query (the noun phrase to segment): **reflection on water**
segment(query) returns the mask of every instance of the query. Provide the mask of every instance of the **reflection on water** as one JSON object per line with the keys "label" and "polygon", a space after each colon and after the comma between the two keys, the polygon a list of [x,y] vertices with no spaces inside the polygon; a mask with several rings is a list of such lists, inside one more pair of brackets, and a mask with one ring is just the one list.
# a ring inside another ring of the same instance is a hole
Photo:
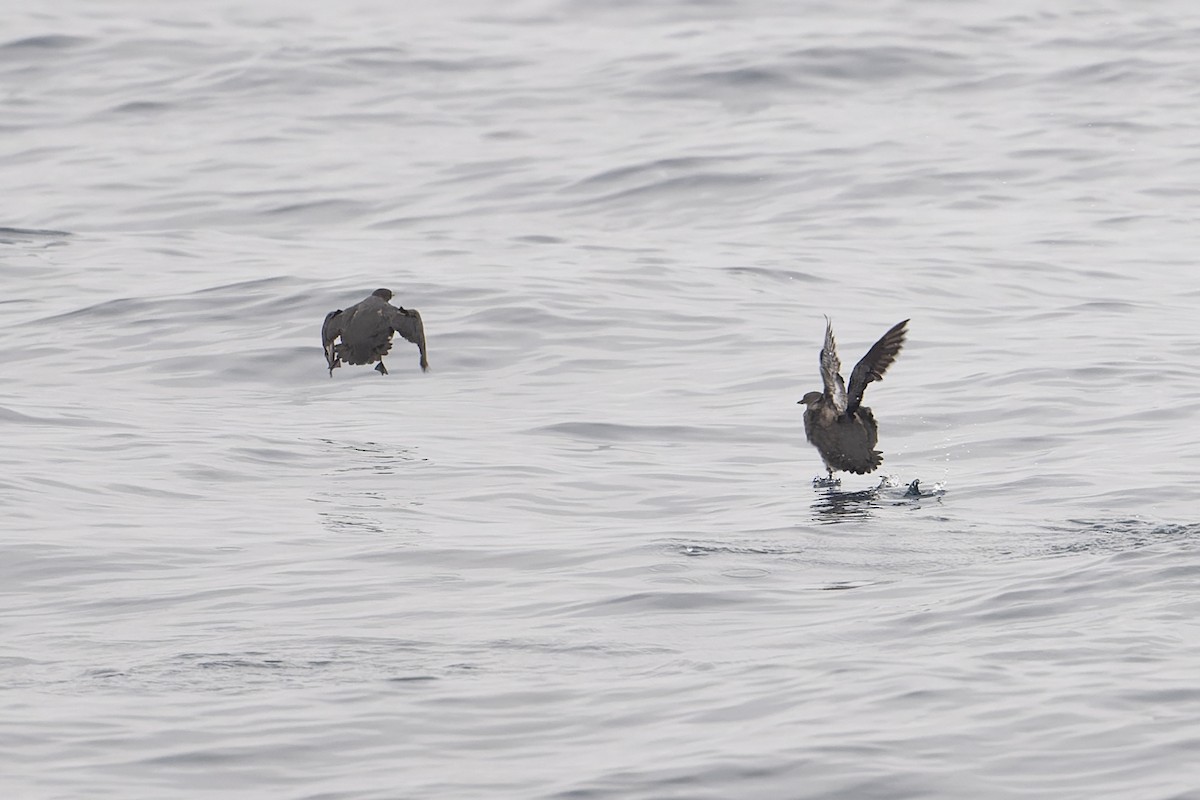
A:
{"label": "reflection on water", "polygon": [[945,491],[944,483],[935,483],[931,489],[923,489],[918,478],[907,484],[889,476],[883,476],[878,485],[869,489],[846,492],[840,490],[841,480],[815,479],[814,486],[818,488],[819,493],[812,505],[815,520],[823,524],[832,524],[870,519],[874,509],[898,505],[920,506],[923,499],[940,503]]}
{"label": "reflection on water", "polygon": [[844,492],[834,488],[829,488],[814,501],[812,507],[816,520],[824,524],[829,524],[868,519],[871,515],[871,510],[877,506],[877,488],[851,492]]}

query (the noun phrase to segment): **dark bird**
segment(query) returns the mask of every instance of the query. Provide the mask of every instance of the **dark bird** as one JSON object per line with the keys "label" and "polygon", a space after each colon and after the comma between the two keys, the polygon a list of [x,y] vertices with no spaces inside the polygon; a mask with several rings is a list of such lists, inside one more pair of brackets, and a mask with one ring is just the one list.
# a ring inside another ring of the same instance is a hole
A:
{"label": "dark bird", "polygon": [[861,405],[865,388],[870,382],[881,380],[905,343],[907,319],[894,326],[876,342],[853,369],[847,391],[842,377],[831,324],[828,319],[824,346],[820,353],[820,366],[824,390],[808,392],[799,403],[805,404],[804,422],[806,437],[818,450],[831,479],[835,470],[842,470],[858,474],[870,473],[881,465],[883,458],[881,452],[874,449],[878,439],[878,427],[870,408]]}
{"label": "dark bird", "polygon": [[[388,302],[394,297],[390,290],[382,288],[376,290],[364,300],[343,310],[332,311],[326,316],[322,329],[322,342],[331,377],[333,369],[341,366],[342,361],[354,365],[379,362],[375,369],[384,375],[389,373],[381,358],[390,351],[394,333],[417,345],[420,352],[420,365],[423,371],[428,369],[425,337],[421,315],[417,310],[393,306]],[[340,335],[341,342],[335,344]]]}

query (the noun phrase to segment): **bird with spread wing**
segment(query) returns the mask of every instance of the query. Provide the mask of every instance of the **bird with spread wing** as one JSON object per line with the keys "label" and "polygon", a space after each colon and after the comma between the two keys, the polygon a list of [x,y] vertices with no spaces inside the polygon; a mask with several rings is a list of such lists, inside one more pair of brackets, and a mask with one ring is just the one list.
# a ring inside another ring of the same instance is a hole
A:
{"label": "bird with spread wing", "polygon": [[799,403],[807,406],[803,417],[807,440],[817,448],[832,481],[833,472],[839,470],[865,475],[879,467],[883,459],[882,453],[875,449],[878,439],[878,427],[871,409],[861,404],[867,384],[880,380],[896,358],[905,341],[908,319],[894,326],[875,343],[852,370],[848,389],[842,377],[831,323],[828,319],[824,345],[820,353],[820,368],[824,390],[807,392]]}
{"label": "bird with spread wing", "polygon": [[362,301],[345,309],[331,312],[326,316],[322,329],[322,342],[330,374],[344,362],[355,365],[379,362],[375,368],[383,375],[389,374],[382,359],[390,350],[394,333],[419,347],[421,370],[428,370],[425,335],[421,315],[417,310],[393,306],[389,302],[393,296],[391,290],[380,288]]}

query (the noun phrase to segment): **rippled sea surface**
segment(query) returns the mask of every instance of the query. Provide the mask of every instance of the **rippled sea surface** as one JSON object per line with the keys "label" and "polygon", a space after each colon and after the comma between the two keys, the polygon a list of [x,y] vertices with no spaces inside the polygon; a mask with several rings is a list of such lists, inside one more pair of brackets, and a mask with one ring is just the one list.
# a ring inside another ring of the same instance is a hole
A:
{"label": "rippled sea surface", "polygon": [[[172,3],[67,0],[9,10],[0,26],[0,595],[0,791],[9,798],[1029,798],[1200,799],[1200,269],[1199,14],[1191,3],[724,2]],[[814,488],[822,462],[804,439],[799,398],[815,387],[825,314],[832,317],[846,369],[893,323],[911,317],[909,343],[885,379],[869,388],[886,460],[880,473]],[[424,314],[432,370],[420,373],[415,348],[398,341],[385,378],[365,366],[326,371],[318,340],[322,317],[384,286]]]}

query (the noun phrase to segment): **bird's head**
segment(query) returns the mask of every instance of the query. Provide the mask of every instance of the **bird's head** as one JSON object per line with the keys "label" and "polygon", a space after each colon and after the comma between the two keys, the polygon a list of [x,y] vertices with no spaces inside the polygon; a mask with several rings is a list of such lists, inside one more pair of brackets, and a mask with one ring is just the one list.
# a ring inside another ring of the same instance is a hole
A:
{"label": "bird's head", "polygon": [[372,293],[373,296],[378,297],[386,301],[390,301],[394,294],[389,290],[385,288],[379,288]]}
{"label": "bird's head", "polygon": [[823,392],[811,391],[804,395],[802,399],[797,404],[803,404],[810,408],[811,408],[823,398]]}

